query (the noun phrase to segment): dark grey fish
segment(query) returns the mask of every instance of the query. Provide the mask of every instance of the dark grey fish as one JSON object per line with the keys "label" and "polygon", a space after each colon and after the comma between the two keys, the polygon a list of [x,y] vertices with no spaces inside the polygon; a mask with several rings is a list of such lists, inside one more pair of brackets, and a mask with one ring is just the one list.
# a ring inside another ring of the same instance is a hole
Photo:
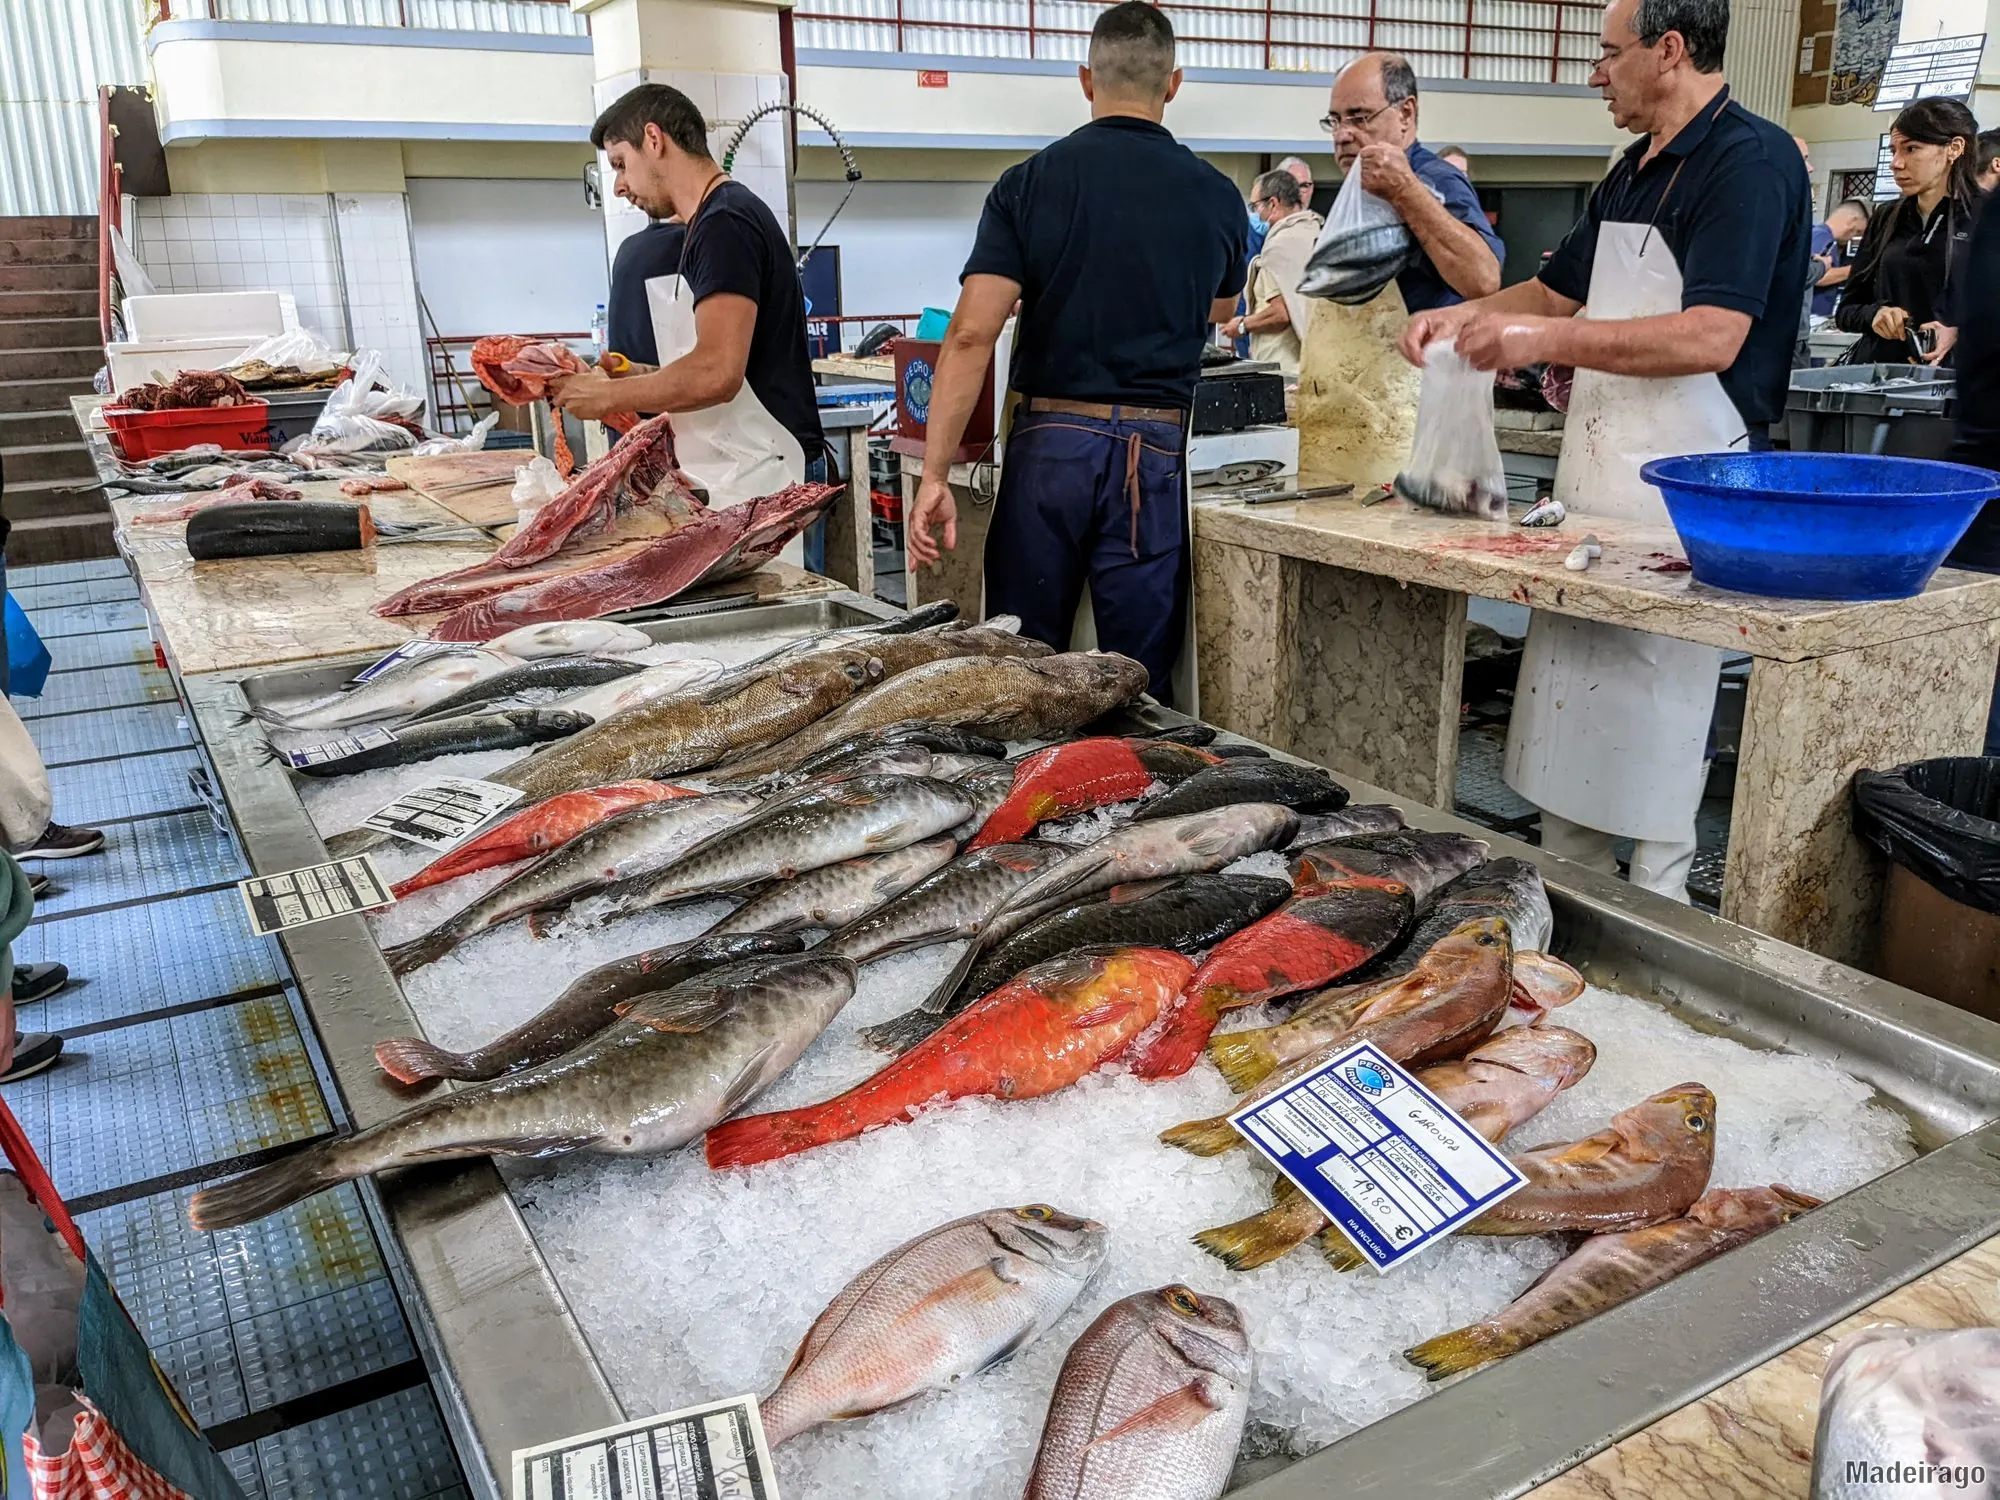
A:
{"label": "dark grey fish", "polygon": [[[936,752],[948,752],[1000,758],[1006,754],[1005,743],[943,725],[918,721],[890,726],[880,731],[853,736],[801,761],[785,774],[808,778],[839,767],[854,759],[893,745],[914,745]],[[729,774],[723,773],[716,779],[727,780]]]}
{"label": "dark grey fish", "polygon": [[650,950],[600,966],[573,982],[548,1006],[531,1019],[476,1050],[453,1052],[417,1037],[391,1038],[376,1045],[377,1066],[401,1084],[425,1084],[441,1079],[483,1081],[556,1057],[588,1040],[614,1021],[617,1006],[628,999],[668,988],[709,969],[755,957],[802,952],[805,940],[795,933],[745,933],[724,937],[704,935],[690,941]]}
{"label": "dark grey fish", "polygon": [[1365,834],[1402,831],[1406,825],[1399,809],[1385,804],[1348,805],[1337,812],[1321,814],[1301,814],[1298,834],[1285,852],[1292,852],[1315,844],[1345,839]]}
{"label": "dark grey fish", "polygon": [[943,866],[957,853],[957,840],[949,834],[898,849],[825,866],[792,879],[775,882],[708,930],[715,935],[761,932],[793,932],[806,929],[839,929],[860,920]]}
{"label": "dark grey fish", "polygon": [[1014,891],[1038,873],[1067,857],[1071,851],[1060,846],[1036,844],[999,844],[963,855],[879,910],[831,935],[820,947],[862,963],[893,953],[967,938],[973,936]]}
{"label": "dark grey fish", "polygon": [[995,767],[977,769],[955,778],[957,783],[972,799],[974,810],[962,832],[968,841],[978,833],[1011,793],[1015,777],[1015,765],[1003,762]]}
{"label": "dark grey fish", "polygon": [[1261,802],[1290,806],[1302,813],[1335,812],[1349,801],[1349,792],[1321,768],[1272,759],[1228,761],[1196,772],[1153,801],[1142,804],[1134,816],[1137,821],[1184,815],[1236,803]]}
{"label": "dark grey fish", "polygon": [[1432,909],[1393,950],[1354,976],[1356,981],[1400,975],[1412,971],[1431,947],[1462,924],[1488,916],[1506,919],[1516,953],[1545,949],[1553,931],[1553,913],[1538,867],[1513,857],[1482,862],[1439,889]]}
{"label": "dark grey fish", "polygon": [[[486,714],[464,715],[389,732],[391,740],[335,759],[289,768],[306,776],[330,777],[419,763],[441,756],[519,748],[567,738],[592,725],[589,716],[562,710],[518,709]],[[272,747],[266,751],[272,761],[284,758]]]}
{"label": "dark grey fish", "polygon": [[476,706],[536,691],[569,691],[597,686],[645,671],[644,664],[625,659],[597,656],[575,655],[529,661],[506,669],[449,695],[412,716],[408,722],[417,723],[463,713]]}
{"label": "dark grey fish", "polygon": [[1446,884],[1486,860],[1487,846],[1480,840],[1450,832],[1403,831],[1355,836],[1305,848],[1294,853],[1291,860],[1295,884],[1301,891],[1316,883],[1367,885],[1390,879],[1406,886],[1419,914]]}

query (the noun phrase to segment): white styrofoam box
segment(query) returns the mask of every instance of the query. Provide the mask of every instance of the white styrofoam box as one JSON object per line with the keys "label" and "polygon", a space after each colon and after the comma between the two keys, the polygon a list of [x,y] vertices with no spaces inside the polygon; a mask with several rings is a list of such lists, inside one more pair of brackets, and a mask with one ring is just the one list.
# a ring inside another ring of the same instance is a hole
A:
{"label": "white styrofoam box", "polygon": [[282,309],[277,291],[220,291],[191,293],[167,293],[128,297],[124,303],[126,327],[135,340],[147,341],[244,335],[267,336],[285,330]]}
{"label": "white styrofoam box", "polygon": [[233,337],[138,341],[108,344],[105,349],[114,393],[163,376],[169,379],[185,370],[202,370],[223,367],[241,356],[257,339],[239,334]]}

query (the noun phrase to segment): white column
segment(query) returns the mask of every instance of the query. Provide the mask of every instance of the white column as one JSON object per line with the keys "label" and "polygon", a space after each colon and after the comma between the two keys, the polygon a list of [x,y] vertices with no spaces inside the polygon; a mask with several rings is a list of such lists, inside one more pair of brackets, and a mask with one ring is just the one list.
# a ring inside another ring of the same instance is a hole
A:
{"label": "white column", "polygon": [[1793,79],[1798,70],[1799,8],[1796,0],[1731,0],[1729,35],[1724,68],[1735,100],[1754,113],[1783,125],[1791,109]]}

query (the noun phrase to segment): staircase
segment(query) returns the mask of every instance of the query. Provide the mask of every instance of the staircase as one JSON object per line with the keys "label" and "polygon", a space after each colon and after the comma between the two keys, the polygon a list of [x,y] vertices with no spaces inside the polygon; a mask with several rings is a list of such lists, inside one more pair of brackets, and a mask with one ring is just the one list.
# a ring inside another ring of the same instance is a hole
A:
{"label": "staircase", "polygon": [[[0,467],[4,467],[4,514],[13,525],[6,549],[7,565],[17,567],[113,556],[112,519],[69,405],[70,396],[90,394],[92,377],[104,362],[98,320],[98,225],[94,216],[0,217]],[[79,485],[92,486],[78,493],[63,492]]]}

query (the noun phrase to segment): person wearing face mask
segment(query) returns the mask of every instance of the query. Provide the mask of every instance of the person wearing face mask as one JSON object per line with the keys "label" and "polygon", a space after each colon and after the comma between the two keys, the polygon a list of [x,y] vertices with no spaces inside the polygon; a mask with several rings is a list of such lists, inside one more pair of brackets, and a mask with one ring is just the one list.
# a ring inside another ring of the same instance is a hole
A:
{"label": "person wearing face mask", "polygon": [[1891,125],[1892,172],[1903,197],[1876,209],[1871,218],[1835,319],[1841,330],[1861,334],[1850,356],[1852,363],[1940,363],[1948,359],[1957,337],[1956,280],[1967,255],[1979,199],[1974,150],[1979,128],[1969,108],[1954,100],[1927,97],[1905,107]]}
{"label": "person wearing face mask", "polygon": [[1297,288],[1324,221],[1303,204],[1298,180],[1282,169],[1262,174],[1253,186],[1250,208],[1268,230],[1263,246],[1250,261],[1246,294],[1250,310],[1221,325],[1222,336],[1232,340],[1248,334],[1250,358],[1274,363],[1287,378],[1298,376],[1302,340],[1306,330],[1309,307]]}
{"label": "person wearing face mask", "polygon": [[[1769,447],[1768,427],[1783,410],[1810,262],[1810,184],[1800,152],[1786,133],[1732,101],[1722,73],[1729,0],[1610,0],[1601,21],[1600,58],[1591,78],[1620,127],[1641,134],[1593,193],[1585,213],[1536,277],[1481,300],[1417,315],[1403,336],[1404,355],[1420,365],[1430,343],[1454,337],[1458,354],[1484,371],[1550,362],[1577,369],[1554,492],[1574,512],[1670,525],[1660,494],[1638,476],[1642,463],[1661,456]],[[1721,655],[1713,648],[1537,611],[1524,652],[1503,772],[1508,783],[1542,809],[1543,848],[1610,873],[1616,840],[1633,839],[1632,882],[1685,902]]]}

